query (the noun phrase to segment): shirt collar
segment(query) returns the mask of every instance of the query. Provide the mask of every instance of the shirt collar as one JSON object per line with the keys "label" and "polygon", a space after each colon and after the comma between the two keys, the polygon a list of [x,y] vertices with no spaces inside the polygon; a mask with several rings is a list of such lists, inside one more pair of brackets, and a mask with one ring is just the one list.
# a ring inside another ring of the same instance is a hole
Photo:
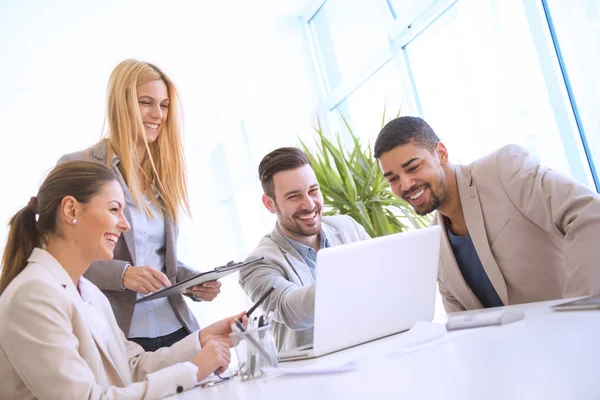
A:
{"label": "shirt collar", "polygon": [[[279,222],[276,225],[279,232],[285,238],[286,238],[299,253],[305,259],[310,250],[316,251],[313,248],[297,241],[291,238],[282,232],[279,226]],[[320,249],[329,247],[329,242],[325,233],[322,228],[319,234],[320,240]]]}

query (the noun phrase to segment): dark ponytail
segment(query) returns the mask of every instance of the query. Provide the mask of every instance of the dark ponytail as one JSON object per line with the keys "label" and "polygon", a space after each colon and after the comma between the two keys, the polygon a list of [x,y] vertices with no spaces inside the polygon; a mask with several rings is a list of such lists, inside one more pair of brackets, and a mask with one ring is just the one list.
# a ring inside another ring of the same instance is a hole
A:
{"label": "dark ponytail", "polygon": [[24,269],[27,264],[27,259],[35,247],[40,247],[40,235],[36,227],[36,214],[28,205],[15,214],[11,219],[9,223],[10,228],[4,254],[2,258],[3,269],[0,275],[0,293],[2,293],[8,284]]}

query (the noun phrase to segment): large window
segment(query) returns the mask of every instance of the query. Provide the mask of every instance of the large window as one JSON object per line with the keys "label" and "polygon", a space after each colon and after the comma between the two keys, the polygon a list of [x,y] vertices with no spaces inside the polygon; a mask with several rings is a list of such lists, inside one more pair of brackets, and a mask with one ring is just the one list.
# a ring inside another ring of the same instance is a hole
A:
{"label": "large window", "polygon": [[447,144],[454,160],[462,163],[469,162],[507,143],[518,143],[528,148],[556,169],[590,184],[587,174],[579,174],[583,169],[582,154],[577,154],[569,161],[564,142],[575,143],[575,127],[571,124],[572,131],[562,132],[546,84],[535,45],[522,2],[463,0],[451,7],[428,28],[406,46],[406,50],[423,116]]}
{"label": "large window", "polygon": [[386,30],[387,23],[393,19],[385,0],[374,0],[370,1],[358,0],[328,0],[321,8],[312,19],[310,24],[317,43],[318,53],[321,60],[326,90],[330,92],[358,72],[373,53],[387,46],[389,42]]}
{"label": "large window", "polygon": [[[390,117],[402,104],[402,114],[423,116],[448,146],[453,162],[468,163],[506,144],[517,143],[529,149],[546,164],[592,188],[600,186],[600,117],[600,104],[595,98],[600,91],[600,81],[596,76],[600,66],[600,0],[372,0],[324,0],[305,21],[309,24],[316,55],[315,63],[324,87],[320,113],[325,116],[331,130],[341,132],[343,140],[348,140],[339,114],[344,115],[356,135],[372,142],[380,130],[384,105]],[[439,297],[436,304],[436,318],[442,318],[443,311]]]}
{"label": "large window", "polygon": [[435,0],[390,0],[389,3],[391,4],[395,19],[402,24],[409,24],[420,16]]}
{"label": "large window", "polygon": [[215,148],[211,155],[212,166],[215,179],[217,192],[220,201],[218,213],[223,220],[222,226],[226,228],[224,235],[230,256],[242,259],[251,251],[256,244],[256,229],[266,232],[270,227],[265,226],[263,214],[258,212],[261,195],[256,184],[256,167],[257,163],[252,157],[245,125],[242,121],[235,132],[230,132]]}
{"label": "large window", "polygon": [[333,131],[345,132],[339,113],[344,115],[356,134],[371,141],[379,128],[384,103],[389,110],[403,104],[403,114],[422,115],[449,146],[454,162],[467,163],[509,143],[521,144],[540,157],[544,163],[590,187],[600,188],[600,110],[594,94],[600,92],[600,82],[595,75],[600,66],[600,0],[541,0],[519,1],[483,0],[352,0],[325,0],[307,21],[315,46],[319,73],[325,88],[321,110]]}
{"label": "large window", "polygon": [[600,0],[546,0],[547,8],[556,32],[556,37],[562,56],[566,74],[572,90],[574,105],[580,119],[581,127],[589,144],[592,157],[598,174],[600,175],[600,103],[597,98],[600,91],[600,81],[598,74],[600,67]]}
{"label": "large window", "polygon": [[400,112],[403,106],[402,86],[398,69],[393,61],[389,61],[331,112],[330,121],[343,136],[345,131],[341,118],[342,114],[352,128],[354,134],[373,143],[381,128],[385,109],[385,119],[389,120]]}

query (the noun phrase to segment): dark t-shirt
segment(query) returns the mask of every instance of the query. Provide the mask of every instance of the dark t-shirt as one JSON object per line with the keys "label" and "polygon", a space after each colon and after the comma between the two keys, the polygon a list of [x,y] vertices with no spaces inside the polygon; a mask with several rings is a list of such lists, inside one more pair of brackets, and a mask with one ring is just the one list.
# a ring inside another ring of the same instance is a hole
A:
{"label": "dark t-shirt", "polygon": [[482,265],[469,233],[465,236],[456,236],[450,230],[448,224],[446,224],[446,230],[454,254],[462,274],[466,282],[485,308],[501,306],[504,305],[498,295]]}

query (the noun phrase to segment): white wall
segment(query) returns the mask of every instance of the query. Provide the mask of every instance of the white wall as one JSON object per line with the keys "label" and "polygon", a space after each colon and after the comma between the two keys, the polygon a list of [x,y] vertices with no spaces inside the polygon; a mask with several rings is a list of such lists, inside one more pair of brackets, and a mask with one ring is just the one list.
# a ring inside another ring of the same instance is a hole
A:
{"label": "white wall", "polygon": [[[243,260],[257,244],[261,237],[272,229],[275,220],[262,205],[261,198],[262,190],[258,179],[257,168],[261,158],[276,147],[297,145],[299,135],[305,139],[313,136],[313,124],[317,115],[318,91],[303,25],[299,18],[290,17],[272,24],[261,33],[259,40],[261,44],[244,75],[208,128],[188,146],[190,189],[195,212],[194,219],[195,229],[187,230],[188,235],[180,235],[180,258],[205,267],[219,265],[232,259]],[[214,313],[235,313],[248,306],[249,301],[239,286],[236,275],[224,280],[223,294],[212,303],[195,305],[199,318],[215,319]],[[233,198],[235,215],[226,215],[232,211],[222,204],[223,186],[211,160],[215,150],[221,143],[229,154],[228,174],[231,178],[231,188],[229,192]],[[199,242],[201,247],[211,248],[207,254],[197,253]],[[242,123],[245,130],[248,148],[243,142]]]}
{"label": "white wall", "polygon": [[51,168],[61,154],[85,148],[99,139],[103,129],[105,92],[110,72],[123,59],[132,57],[154,62],[167,70],[186,97],[196,97],[196,105],[200,111],[185,113],[190,126],[201,125],[214,111],[235,78],[244,67],[254,44],[254,36],[251,27],[237,26],[234,31],[224,19],[213,20],[210,15],[195,12],[185,13],[175,8],[167,9],[157,1],[112,3],[103,1],[102,6],[74,1],[52,2],[28,0],[3,4],[0,13],[0,55],[0,91],[2,95],[0,113],[6,145],[1,148],[2,186],[10,189],[10,195],[3,196],[0,205],[0,220],[5,221],[34,194],[45,173]]}
{"label": "white wall", "polygon": [[[187,0],[164,2],[155,0],[105,1],[98,3],[79,1],[3,0],[0,4],[0,118],[5,145],[0,148],[1,183],[5,193],[0,199],[0,223],[4,226],[15,211],[27,204],[29,197],[35,195],[42,180],[62,154],[82,149],[96,142],[103,133],[106,87],[111,70],[123,59],[132,58],[153,62],[165,70],[178,86],[183,101],[186,145],[194,222],[186,221],[182,224],[180,246],[181,259],[201,269],[208,269],[232,259],[244,258],[245,249],[232,249],[220,225],[216,182],[208,156],[215,141],[228,134],[227,121],[246,121],[255,160],[273,146],[292,142],[295,135],[309,129],[316,93],[308,51],[299,19],[290,16],[299,15],[304,6],[302,1],[259,0],[251,2],[236,0],[225,1]],[[231,310],[238,311],[246,302],[235,282],[215,303],[199,306],[201,323],[214,319]],[[260,222],[248,231],[254,242],[270,223]],[[256,210],[257,221],[262,221],[260,197],[246,199]],[[3,251],[7,229],[0,230],[0,246]]]}

